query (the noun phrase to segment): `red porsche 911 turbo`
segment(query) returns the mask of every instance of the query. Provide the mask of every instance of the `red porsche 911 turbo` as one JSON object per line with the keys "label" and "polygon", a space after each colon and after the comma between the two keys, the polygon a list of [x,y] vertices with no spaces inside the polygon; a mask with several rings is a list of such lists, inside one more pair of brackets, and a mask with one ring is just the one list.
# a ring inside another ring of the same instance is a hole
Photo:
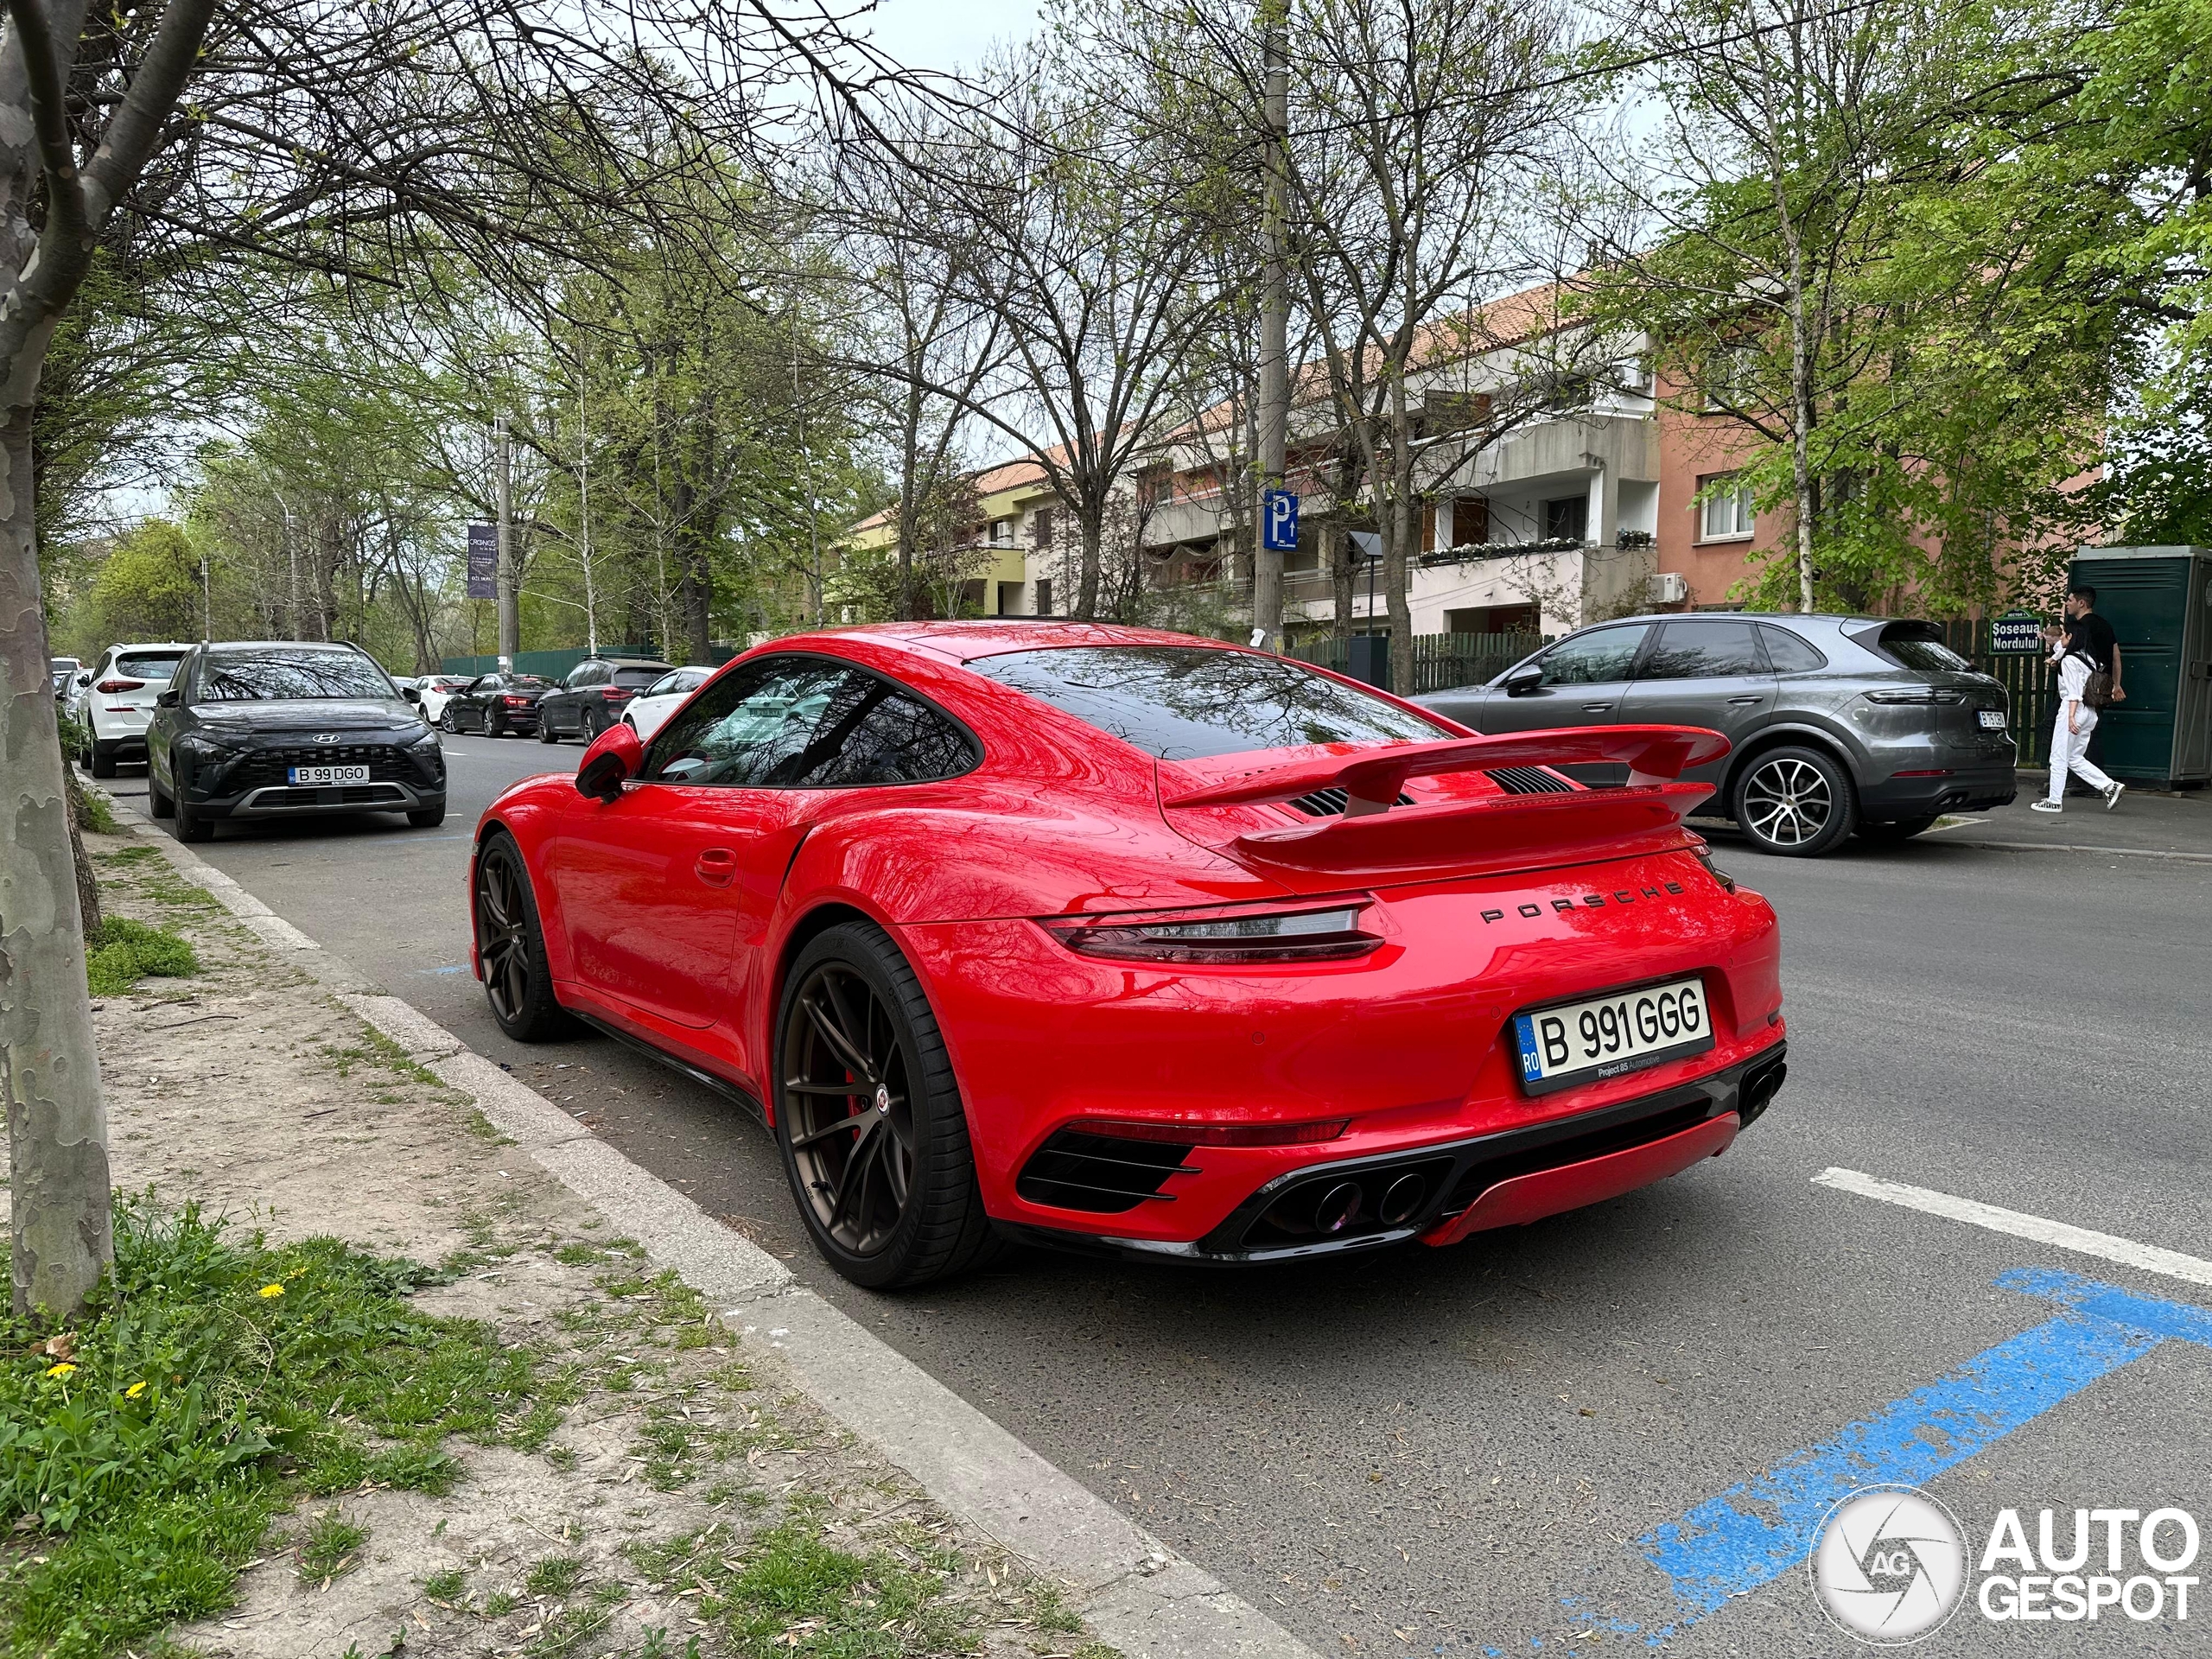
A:
{"label": "red porsche 911 turbo", "polygon": [[[470,872],[476,965],[501,1028],[523,1041],[548,1039],[579,1020],[639,1045],[740,1101],[772,1127],[805,1227],[836,1270],[869,1287],[913,1285],[963,1268],[1008,1236],[1153,1258],[1230,1263],[1459,1239],[1623,1194],[1722,1151],[1770,1103],[1784,1076],[1777,918],[1767,902],[1717,872],[1682,817],[1710,791],[1680,774],[1726,752],[1726,740],[1696,728],[1626,727],[1480,737],[1357,683],[1266,653],[1166,632],[1047,620],[883,625],[780,639],[729,663],[644,742],[626,725],[601,734],[574,775],[538,776],[509,789],[482,817]],[[1624,786],[1586,789],[1558,767],[1625,764]]]}

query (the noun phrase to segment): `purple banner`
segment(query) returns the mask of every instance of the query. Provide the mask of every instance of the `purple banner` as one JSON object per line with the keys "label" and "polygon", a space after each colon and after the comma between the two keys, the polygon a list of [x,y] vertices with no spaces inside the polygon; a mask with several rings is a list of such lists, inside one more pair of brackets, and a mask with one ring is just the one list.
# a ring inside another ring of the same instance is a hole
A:
{"label": "purple banner", "polygon": [[472,599],[493,599],[497,597],[497,528],[493,524],[472,523],[467,527],[467,596]]}

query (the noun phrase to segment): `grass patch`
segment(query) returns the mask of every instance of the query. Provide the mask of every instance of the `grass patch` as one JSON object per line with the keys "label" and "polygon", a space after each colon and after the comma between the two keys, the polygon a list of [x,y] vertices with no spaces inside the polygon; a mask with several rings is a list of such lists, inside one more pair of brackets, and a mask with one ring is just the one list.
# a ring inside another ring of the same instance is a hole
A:
{"label": "grass patch", "polygon": [[325,1583],[358,1566],[359,1552],[370,1535],[367,1529],[347,1519],[334,1508],[316,1516],[298,1547],[298,1573],[302,1583]]}
{"label": "grass patch", "polygon": [[461,1602],[466,1592],[467,1574],[464,1569],[453,1568],[433,1574],[423,1580],[423,1586],[426,1599],[442,1605],[454,1605]]}
{"label": "grass patch", "polygon": [[123,831],[106,799],[87,790],[80,794],[79,819],[81,830],[107,836],[119,836]]}
{"label": "grass patch", "polygon": [[[272,1519],[303,1493],[357,1488],[365,1481],[435,1492],[450,1490],[458,1468],[438,1443],[454,1433],[489,1442],[530,1405],[538,1381],[535,1355],[501,1347],[488,1326],[418,1314],[403,1298],[435,1274],[414,1262],[372,1257],[324,1238],[278,1248],[187,1209],[169,1215],[140,1198],[117,1205],[117,1264],[77,1330],[49,1338],[29,1321],[8,1320],[0,1342],[0,1522],[23,1547],[0,1560],[0,1655],[92,1659],[142,1641],[173,1621],[205,1617],[230,1605],[238,1568],[259,1548]],[[300,1557],[330,1573],[346,1556],[334,1510],[312,1522]]]}
{"label": "grass patch", "polygon": [[565,1556],[544,1558],[533,1564],[525,1575],[523,1587],[532,1596],[548,1598],[563,1597],[573,1592],[584,1580],[584,1565],[579,1558]]}
{"label": "grass patch", "polygon": [[191,944],[175,932],[124,918],[110,918],[87,940],[87,978],[91,995],[102,997],[124,994],[142,976],[182,977],[198,973],[200,965]]}
{"label": "grass patch", "polygon": [[657,1589],[680,1583],[702,1586],[696,1617],[721,1627],[732,1649],[752,1659],[785,1659],[793,1655],[819,1656],[819,1659],[893,1659],[902,1653],[958,1651],[968,1646],[976,1614],[943,1599],[950,1580],[951,1559],[923,1558],[912,1565],[884,1550],[858,1555],[828,1545],[812,1516],[803,1511],[743,1541],[741,1557],[730,1553],[737,1540],[720,1522],[661,1546],[631,1546],[630,1558]]}

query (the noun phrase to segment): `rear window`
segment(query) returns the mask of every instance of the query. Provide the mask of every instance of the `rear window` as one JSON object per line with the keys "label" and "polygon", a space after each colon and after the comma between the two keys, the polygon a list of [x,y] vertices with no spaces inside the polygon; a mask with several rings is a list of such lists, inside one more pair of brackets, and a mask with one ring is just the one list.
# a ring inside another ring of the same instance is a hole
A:
{"label": "rear window", "polygon": [[510,689],[526,690],[550,690],[554,683],[540,677],[515,675],[507,677],[503,683]]}
{"label": "rear window", "polygon": [[125,653],[116,660],[115,670],[120,675],[149,682],[165,683],[171,679],[182,659],[182,652]]}
{"label": "rear window", "polygon": [[619,668],[613,672],[613,683],[620,686],[640,689],[652,685],[669,671],[664,667]]}
{"label": "rear window", "polygon": [[1437,741],[1454,734],[1392,702],[1281,658],[1199,646],[1090,646],[1017,652],[972,660],[966,666],[1000,683],[1039,698],[1161,760],[1176,760],[1310,744]]}
{"label": "rear window", "polygon": [[1925,671],[1974,671],[1971,662],[1941,642],[1922,626],[1891,626],[1884,629],[1876,644],[1876,649],[1903,667]]}
{"label": "rear window", "polygon": [[207,701],[243,701],[346,699],[396,700],[398,693],[379,667],[367,658],[350,651],[272,648],[249,655],[216,654],[207,658],[201,671],[200,696]]}

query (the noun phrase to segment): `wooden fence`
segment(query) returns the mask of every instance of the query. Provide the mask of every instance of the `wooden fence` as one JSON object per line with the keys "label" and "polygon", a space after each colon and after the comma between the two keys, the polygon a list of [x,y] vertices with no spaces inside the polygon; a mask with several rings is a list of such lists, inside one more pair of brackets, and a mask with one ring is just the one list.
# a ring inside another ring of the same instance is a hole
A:
{"label": "wooden fence", "polygon": [[[1491,678],[1546,643],[1539,633],[1446,633],[1414,636],[1412,692],[1416,695],[1479,683]],[[1287,655],[1340,672],[1347,671],[1348,642],[1326,636],[1291,648]]]}

